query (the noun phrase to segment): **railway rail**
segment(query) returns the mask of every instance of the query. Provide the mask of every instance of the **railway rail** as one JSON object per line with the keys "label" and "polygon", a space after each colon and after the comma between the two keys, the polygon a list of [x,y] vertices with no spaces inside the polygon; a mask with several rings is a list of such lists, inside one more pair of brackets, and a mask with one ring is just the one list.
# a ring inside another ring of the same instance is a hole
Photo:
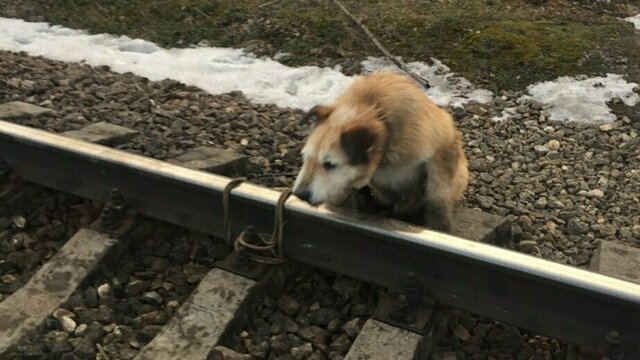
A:
{"label": "railway rail", "polygon": [[[387,219],[343,209],[314,208],[291,196],[283,205],[282,255],[286,259],[333,271],[388,288],[394,295],[381,304],[374,317],[366,323],[346,358],[386,359],[381,339],[400,342],[393,356],[401,360],[420,355],[428,345],[433,325],[432,312],[440,305],[459,309],[594,350],[611,358],[640,359],[640,285],[594,272],[555,263],[505,249],[496,245],[508,240],[508,225],[495,220],[488,228],[470,227],[474,216],[487,216],[463,210],[457,215],[468,220],[449,235]],[[105,213],[92,229],[82,229],[22,288],[0,303],[0,354],[10,350],[27,334],[36,330],[50,313],[67,300],[77,286],[131,229],[130,214],[140,214],[217,237],[224,237],[227,218],[232,240],[251,228],[260,233],[272,233],[281,192],[248,183],[232,184],[231,178],[120,151],[101,144],[99,140],[88,141],[0,121],[0,157],[7,168],[3,171],[26,181],[107,204]],[[222,336],[237,324],[251,299],[279,267],[248,262],[244,250],[232,254],[204,277],[197,289],[163,329],[138,355],[138,359],[185,358],[206,358]],[[17,312],[10,310],[29,297],[40,299],[39,307]],[[225,192],[228,196],[228,210],[224,212],[223,199]],[[233,296],[224,291],[226,286],[235,289]]]}

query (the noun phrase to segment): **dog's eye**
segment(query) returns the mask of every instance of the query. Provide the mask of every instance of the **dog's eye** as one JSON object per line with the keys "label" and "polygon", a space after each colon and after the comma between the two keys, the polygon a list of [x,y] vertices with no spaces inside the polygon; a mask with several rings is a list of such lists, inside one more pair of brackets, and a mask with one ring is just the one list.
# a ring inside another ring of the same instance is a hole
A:
{"label": "dog's eye", "polygon": [[335,164],[329,161],[325,161],[323,164],[323,167],[327,170],[331,170],[337,167],[337,164]]}

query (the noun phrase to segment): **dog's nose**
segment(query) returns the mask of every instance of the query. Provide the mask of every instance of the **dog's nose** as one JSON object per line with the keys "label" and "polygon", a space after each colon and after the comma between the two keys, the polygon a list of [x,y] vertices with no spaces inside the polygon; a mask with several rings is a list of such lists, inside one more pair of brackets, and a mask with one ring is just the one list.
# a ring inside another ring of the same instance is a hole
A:
{"label": "dog's nose", "polygon": [[299,190],[294,193],[294,195],[297,197],[306,202],[310,202],[311,194],[311,192],[307,190]]}

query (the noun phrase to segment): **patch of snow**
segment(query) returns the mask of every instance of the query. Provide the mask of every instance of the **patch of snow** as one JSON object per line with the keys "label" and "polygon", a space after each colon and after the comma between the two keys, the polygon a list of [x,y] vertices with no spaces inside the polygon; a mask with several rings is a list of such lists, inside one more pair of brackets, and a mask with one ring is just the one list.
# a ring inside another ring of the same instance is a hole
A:
{"label": "patch of snow", "polygon": [[625,18],[624,20],[631,22],[635,27],[636,29],[640,30],[640,14],[634,16]]}
{"label": "patch of snow", "polygon": [[117,47],[120,51],[131,52],[135,52],[143,54],[151,54],[162,49],[153,43],[139,39],[135,39],[127,43],[121,44]]}
{"label": "patch of snow", "polygon": [[287,60],[293,57],[294,55],[290,53],[286,52],[279,52],[274,55],[273,59],[277,61]]}
{"label": "patch of snow", "polygon": [[[406,65],[414,72],[428,81],[431,87],[425,91],[435,103],[442,106],[450,105],[457,106],[473,101],[480,103],[489,103],[493,98],[493,92],[482,89],[476,89],[469,81],[464,78],[456,76],[452,73],[448,67],[436,59],[431,58],[433,65],[428,65],[421,62],[411,62]],[[400,72],[401,70],[395,65],[385,59],[370,57],[362,62],[365,71],[389,71]]]}
{"label": "patch of snow", "polygon": [[[528,86],[526,95],[521,96],[517,101],[520,105],[531,100],[550,105],[549,114],[549,120],[556,121],[570,121],[590,123],[612,122],[616,120],[616,116],[612,113],[606,103],[614,98],[619,98],[628,106],[633,106],[640,102],[640,97],[632,90],[639,84],[627,82],[620,74],[607,74],[607,77],[593,77],[589,78],[585,76],[571,77],[560,77],[553,81],[542,82]],[[515,108],[506,108],[501,115],[493,118],[494,122],[504,120],[516,113]]]}
{"label": "patch of snow", "polygon": [[491,120],[495,122],[500,122],[508,120],[509,118],[517,113],[516,107],[507,107],[509,108],[504,108],[501,114],[493,117]]}
{"label": "patch of snow", "polygon": [[[258,57],[238,49],[208,47],[204,46],[181,49],[174,48],[166,49],[144,40],[106,34],[92,35],[82,31],[41,23],[26,22],[20,19],[0,18],[0,50],[23,51],[29,54],[67,62],[83,62],[93,66],[107,65],[114,71],[122,73],[129,72],[157,81],[168,78],[198,87],[212,94],[218,94],[240,90],[250,99],[258,103],[273,103],[279,106],[307,110],[318,103],[329,102],[339,94],[354,78],[343,74],[339,68],[323,68],[314,66],[290,67],[272,59]],[[453,76],[447,67],[436,61],[433,67],[422,63],[410,63],[412,68],[430,81],[433,87],[426,92],[440,105],[454,104],[458,105],[471,101],[486,102],[492,99],[491,91],[475,89],[466,79]],[[370,58],[362,63],[367,70],[393,70],[394,66],[380,59]],[[288,54],[278,54],[277,58],[291,56]]]}
{"label": "patch of snow", "polygon": [[594,77],[590,78],[582,77],[575,78],[567,77],[561,77],[554,81],[535,84],[528,87],[527,91],[531,96],[525,95],[524,99],[529,99],[551,105],[549,119],[558,121],[609,122],[615,121],[616,117],[611,112],[606,102],[614,98],[619,98],[628,106],[634,106],[640,101],[640,97],[632,90],[638,84],[626,82],[620,74],[607,74],[607,77]]}
{"label": "patch of snow", "polygon": [[[344,75],[338,66],[334,68],[323,68],[314,66],[290,67],[270,58],[259,58],[240,49],[222,48],[203,46],[181,49],[174,48],[166,49],[144,40],[106,34],[92,35],[82,31],[41,23],[32,23],[17,19],[0,18],[0,50],[23,51],[29,54],[69,62],[82,62],[92,65],[108,65],[114,71],[122,73],[129,72],[155,80],[172,79],[201,88],[214,95],[239,90],[256,103],[272,103],[279,106],[307,110],[316,104],[330,102],[353,81],[354,77]],[[637,84],[627,82],[619,75],[609,74],[605,77],[577,78],[564,77],[528,86],[526,95],[517,100],[520,104],[529,99],[550,105],[550,119],[556,121],[611,122],[615,117],[605,103],[616,96],[630,106],[637,104],[640,99],[633,89]],[[452,73],[449,68],[436,59],[432,59],[433,65],[417,62],[407,64],[411,69],[429,81],[431,88],[425,91],[437,104],[459,106],[472,101],[487,103],[494,98],[490,91],[476,88],[467,80]],[[362,62],[365,72],[378,71],[401,71],[395,65],[382,58],[369,57]],[[507,119],[516,109],[506,109],[495,120]],[[292,55],[280,52],[275,58],[281,59]],[[640,15],[636,17],[640,23]]]}

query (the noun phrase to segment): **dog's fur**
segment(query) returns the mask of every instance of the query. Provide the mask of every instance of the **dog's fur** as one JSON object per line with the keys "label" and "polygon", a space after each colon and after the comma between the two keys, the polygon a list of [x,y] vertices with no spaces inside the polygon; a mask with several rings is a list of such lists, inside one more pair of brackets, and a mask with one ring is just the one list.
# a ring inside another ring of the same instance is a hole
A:
{"label": "dog's fur", "polygon": [[303,118],[303,122],[315,117],[317,122],[302,150],[303,165],[296,179],[293,190],[295,195],[311,204],[341,205],[352,193],[356,196],[358,207],[363,210],[375,203],[390,208],[398,218],[412,222],[417,213],[421,221],[416,221],[421,225],[437,230],[451,232],[451,212],[468,186],[468,162],[463,150],[461,137],[449,113],[432,102],[412,80],[400,74],[378,72],[356,79],[349,88],[330,105],[316,105]]}

